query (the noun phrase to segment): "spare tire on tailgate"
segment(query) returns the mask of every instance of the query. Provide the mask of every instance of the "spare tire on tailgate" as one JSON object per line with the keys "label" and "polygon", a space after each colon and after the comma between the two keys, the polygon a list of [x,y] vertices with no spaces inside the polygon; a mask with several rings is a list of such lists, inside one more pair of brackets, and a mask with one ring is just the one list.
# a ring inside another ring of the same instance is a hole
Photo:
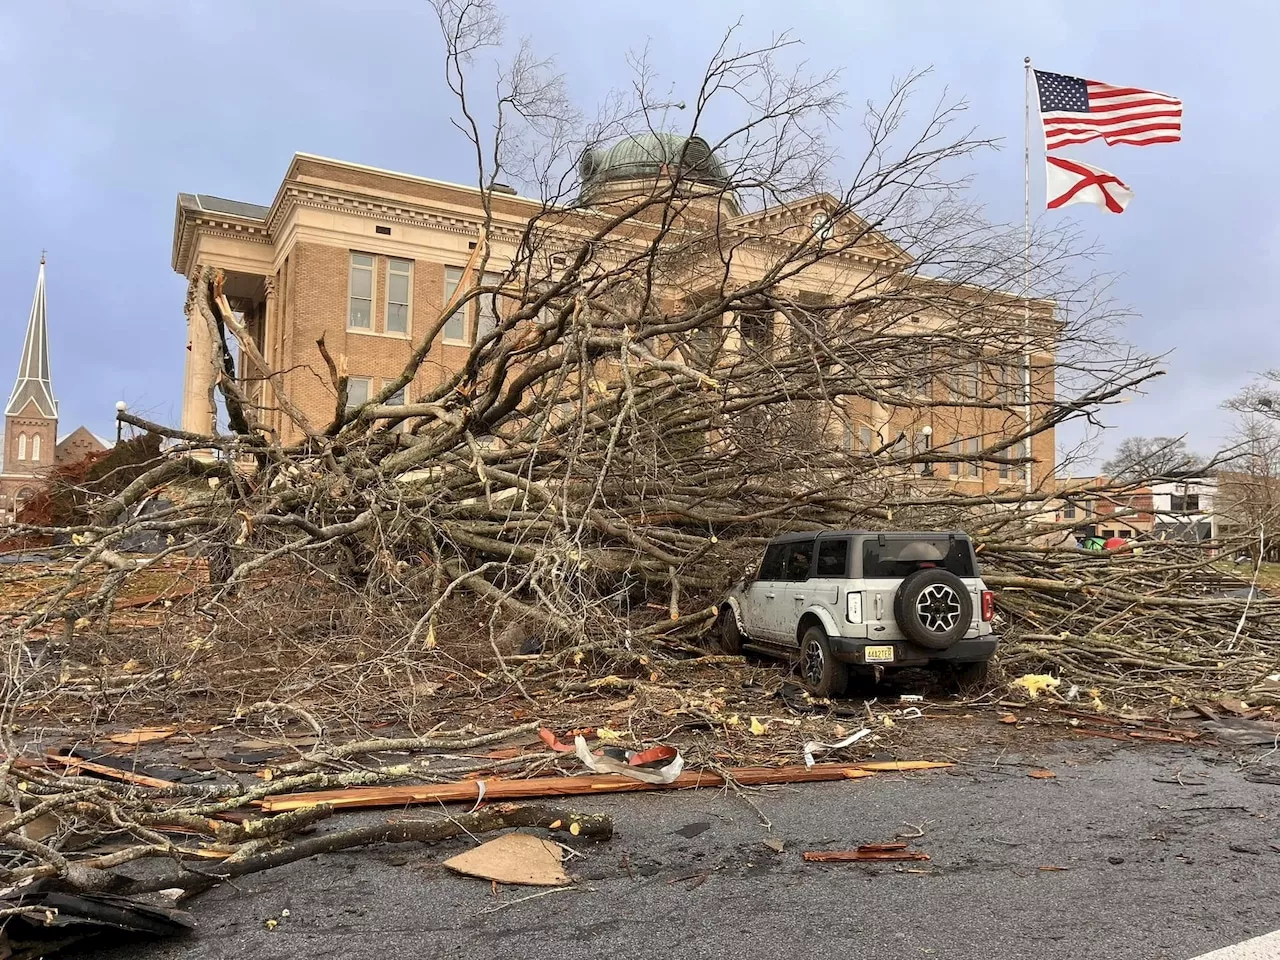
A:
{"label": "spare tire on tailgate", "polygon": [[964,582],[954,574],[942,568],[927,568],[916,571],[905,578],[894,596],[893,609],[895,620],[907,638],[923,647],[936,650],[946,650],[965,635],[972,620],[973,612],[972,599]]}

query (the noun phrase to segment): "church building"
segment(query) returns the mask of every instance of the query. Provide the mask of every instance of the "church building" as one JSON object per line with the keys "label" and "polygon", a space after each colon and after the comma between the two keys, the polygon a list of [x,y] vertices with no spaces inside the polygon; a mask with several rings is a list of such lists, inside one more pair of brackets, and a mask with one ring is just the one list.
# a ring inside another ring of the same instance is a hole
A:
{"label": "church building", "polygon": [[18,365],[17,378],[4,410],[4,432],[0,439],[0,525],[13,522],[23,503],[34,495],[46,481],[48,473],[56,467],[78,461],[87,455],[105,450],[107,446],[82,425],[58,441],[58,404],[52,388],[46,310],[45,261],[42,255],[34,296]]}

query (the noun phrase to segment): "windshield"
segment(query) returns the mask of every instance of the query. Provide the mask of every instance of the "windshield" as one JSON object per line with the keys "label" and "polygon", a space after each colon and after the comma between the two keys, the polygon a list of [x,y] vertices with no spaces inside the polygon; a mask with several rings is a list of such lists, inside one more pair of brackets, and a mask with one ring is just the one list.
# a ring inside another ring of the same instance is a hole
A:
{"label": "windshield", "polygon": [[873,538],[863,542],[863,577],[868,579],[889,578],[903,578],[920,569],[941,568],[963,578],[977,576],[968,540],[939,537],[904,539],[887,539],[883,545]]}

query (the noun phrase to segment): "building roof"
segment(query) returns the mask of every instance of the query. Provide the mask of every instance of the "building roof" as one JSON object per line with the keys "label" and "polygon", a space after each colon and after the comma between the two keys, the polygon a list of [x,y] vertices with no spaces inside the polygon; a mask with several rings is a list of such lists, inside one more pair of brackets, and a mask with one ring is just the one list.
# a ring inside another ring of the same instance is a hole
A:
{"label": "building roof", "polygon": [[673,133],[659,132],[626,137],[609,147],[584,151],[580,163],[580,173],[585,187],[589,188],[611,181],[656,178],[669,168],[677,168],[685,179],[726,188],[730,182],[729,174],[706,140],[698,136],[688,137]]}
{"label": "building roof", "polygon": [[265,221],[270,211],[269,206],[222,198],[210,195],[179,193],[179,204],[196,211],[224,214],[250,220]]}
{"label": "building roof", "polygon": [[45,261],[42,255],[33,300],[15,384],[5,409],[6,416],[18,416],[33,402],[41,416],[52,419],[58,416],[57,403],[52,391],[47,330],[45,289]]}

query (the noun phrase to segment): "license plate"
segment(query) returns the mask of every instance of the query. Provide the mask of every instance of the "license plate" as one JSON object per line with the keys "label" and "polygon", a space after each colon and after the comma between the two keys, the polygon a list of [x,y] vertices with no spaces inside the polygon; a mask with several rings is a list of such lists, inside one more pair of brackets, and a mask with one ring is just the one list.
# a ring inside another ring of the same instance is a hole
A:
{"label": "license plate", "polygon": [[879,646],[868,646],[864,648],[864,660],[868,663],[882,663],[893,662],[895,659],[895,648],[891,645],[883,645]]}

